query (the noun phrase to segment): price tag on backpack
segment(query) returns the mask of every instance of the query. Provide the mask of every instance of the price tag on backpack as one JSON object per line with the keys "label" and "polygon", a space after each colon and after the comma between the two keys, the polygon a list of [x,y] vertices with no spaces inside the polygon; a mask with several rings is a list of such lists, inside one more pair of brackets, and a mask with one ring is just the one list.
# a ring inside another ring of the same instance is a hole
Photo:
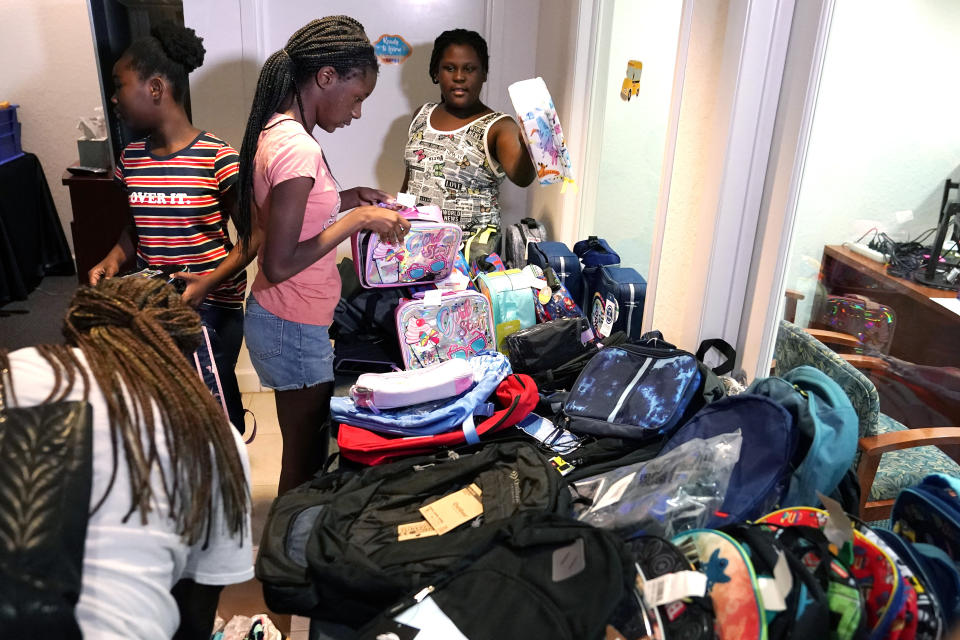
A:
{"label": "price tag on backpack", "polygon": [[396,198],[396,202],[402,206],[410,208],[416,207],[416,196],[412,194],[403,192],[399,192]]}
{"label": "price tag on backpack", "polygon": [[836,546],[837,550],[841,549],[848,543],[853,543],[854,538],[853,527],[851,522],[840,503],[824,495],[818,491],[817,495],[828,512],[829,516],[823,530],[825,535],[830,543]]}
{"label": "price tag on backpack", "polygon": [[403,541],[407,540],[435,536],[439,534],[428,521],[424,520],[411,523],[398,525],[398,534],[397,541]]}
{"label": "price tag on backpack", "polygon": [[474,483],[467,487],[444,497],[419,509],[427,521],[431,525],[438,535],[442,535],[460,525],[473,519],[483,513],[483,507],[480,488]]}
{"label": "price tag on backpack", "polygon": [[646,581],[644,585],[643,597],[645,602],[652,607],[668,604],[684,598],[696,596],[703,597],[706,593],[707,575],[696,571],[679,571],[671,573]]}
{"label": "price tag on backpack", "polygon": [[600,338],[608,337],[611,333],[614,325],[619,315],[619,305],[615,298],[606,298],[599,293],[594,294],[590,319],[594,329]]}

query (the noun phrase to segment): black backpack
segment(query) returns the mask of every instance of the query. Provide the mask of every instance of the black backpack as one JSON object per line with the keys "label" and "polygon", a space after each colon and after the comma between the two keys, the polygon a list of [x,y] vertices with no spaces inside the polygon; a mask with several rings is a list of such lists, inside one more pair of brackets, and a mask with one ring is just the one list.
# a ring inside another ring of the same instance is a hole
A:
{"label": "black backpack", "polygon": [[622,332],[616,332],[602,341],[602,343],[594,342],[587,345],[580,354],[573,357],[560,365],[531,372],[530,374],[541,391],[569,390],[587,364],[602,348],[621,345],[627,342],[626,334]]}
{"label": "black backpack", "polygon": [[532,218],[523,218],[520,222],[503,228],[503,244],[501,257],[507,269],[522,268],[527,265],[527,254],[529,243],[547,241],[547,235],[543,224]]}
{"label": "black backpack", "polygon": [[351,259],[345,258],[337,265],[341,281],[341,297],[334,311],[334,318],[329,330],[329,336],[334,342],[334,369],[338,373],[387,372],[395,366],[403,366],[396,333],[395,312],[407,289],[403,288],[366,289],[361,286]]}
{"label": "black backpack", "polygon": [[[648,599],[648,582],[668,574],[693,570],[692,566],[682,551],[665,539],[653,536],[640,536],[627,541],[626,547],[635,564],[637,575],[637,588],[633,589],[632,598],[622,600],[609,624],[622,637],[631,639],[651,637],[650,630],[661,629],[661,637],[689,640],[712,640],[716,639],[714,610],[710,596],[695,596],[664,605],[650,606]],[[617,636],[608,633],[608,638]]]}
{"label": "black backpack", "polygon": [[530,638],[601,638],[606,623],[618,602],[632,590],[635,573],[632,562],[623,545],[612,533],[561,516],[526,513],[516,518],[498,536],[491,549],[472,562],[459,565],[430,586],[391,608],[363,630],[357,638],[372,640],[396,629],[394,619],[398,616],[412,616],[411,607],[417,607],[427,595],[447,619],[465,636],[473,640],[524,640]]}
{"label": "black backpack", "polygon": [[[569,495],[565,481],[533,444],[521,440],[488,444],[469,454],[449,453],[416,457],[365,469],[320,475],[310,483],[279,497],[273,504],[264,531],[255,573],[264,585],[265,604],[275,612],[314,617],[358,627],[407,594],[428,584],[453,564],[483,552],[516,517],[528,511],[537,514],[568,513]],[[481,491],[483,514],[443,534],[414,537],[410,532],[427,523],[419,508],[474,485]]]}

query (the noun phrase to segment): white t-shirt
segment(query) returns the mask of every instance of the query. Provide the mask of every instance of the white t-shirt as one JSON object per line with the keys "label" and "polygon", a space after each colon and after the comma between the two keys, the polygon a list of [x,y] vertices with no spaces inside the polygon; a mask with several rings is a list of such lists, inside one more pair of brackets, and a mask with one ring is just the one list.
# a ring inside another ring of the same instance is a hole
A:
{"label": "white t-shirt", "polygon": [[[152,474],[155,502],[146,525],[142,525],[139,510],[123,523],[131,504],[127,464],[120,450],[116,480],[105,502],[89,519],[83,564],[82,591],[75,613],[85,637],[98,640],[129,639],[170,639],[179,626],[179,611],[170,590],[180,579],[189,578],[204,585],[226,585],[245,581],[253,576],[253,557],[249,517],[241,541],[230,535],[225,524],[214,473],[214,521],[208,546],[205,550],[203,538],[191,548],[175,532],[175,522],[163,515],[170,511],[158,471]],[[42,403],[54,385],[53,369],[34,348],[24,348],[9,354],[17,406],[33,406]],[[112,468],[112,450],[105,397],[94,384],[89,395],[93,418],[93,474],[91,508],[100,500],[109,484]],[[170,464],[159,416],[154,413],[159,435],[158,455],[169,478]],[[243,465],[248,487],[250,479],[247,453],[239,434],[231,428]],[[83,400],[82,384],[79,380],[66,400]],[[75,350],[80,362],[87,366],[82,352]]]}

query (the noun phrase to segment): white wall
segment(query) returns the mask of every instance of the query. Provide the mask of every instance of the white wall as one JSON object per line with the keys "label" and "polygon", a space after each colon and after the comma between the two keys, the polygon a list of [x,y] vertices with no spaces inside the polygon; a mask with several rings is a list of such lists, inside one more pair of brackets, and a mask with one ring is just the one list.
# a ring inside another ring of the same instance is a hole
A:
{"label": "white wall", "polygon": [[[612,27],[609,40],[598,54],[607,60],[598,65],[607,72],[597,83],[600,105],[597,115],[602,126],[594,201],[584,201],[580,236],[591,234],[609,239],[625,265],[634,267],[645,277],[649,275],[650,256],[673,81],[682,3],[656,0],[613,0]],[[619,97],[626,70],[627,60],[640,60],[643,64],[639,95],[625,101]]]}
{"label": "white wall", "polygon": [[[583,157],[578,157],[573,140],[574,136],[585,136],[587,132],[571,129],[575,101],[588,102],[589,96],[575,94],[572,70],[575,62],[580,0],[550,0],[541,4],[537,25],[536,54],[536,75],[542,77],[554,101],[558,116],[570,147],[575,176],[583,176]],[[527,189],[529,214],[544,223],[551,237],[556,240],[572,243],[578,233],[578,221],[570,216],[564,200],[574,200],[577,196],[570,190],[562,193],[560,184],[541,186],[536,182]]]}
{"label": "white wall", "polygon": [[[854,240],[875,225],[900,241],[936,225],[944,179],[960,177],[960,130],[957,113],[960,96],[960,83],[956,78],[956,64],[960,57],[960,4],[954,0],[878,0],[874,2],[836,2],[800,193],[792,252],[786,285],[807,295],[799,305],[797,321],[805,325],[808,319],[824,245]],[[914,221],[898,225],[893,213],[909,209],[914,211]]]}
{"label": "white wall", "polygon": [[670,194],[661,255],[652,327],[661,330],[668,340],[686,349],[697,349],[700,317],[707,277],[706,266],[710,252],[716,211],[705,207],[704,203],[716,202],[716,194],[705,193],[702,185],[711,182],[708,178],[716,168],[711,152],[724,143],[716,138],[713,131],[725,131],[727,123],[718,106],[724,88],[719,86],[727,26],[728,0],[714,2],[698,2],[695,6],[686,66]]}
{"label": "white wall", "polygon": [[79,116],[91,115],[94,108],[101,105],[101,99],[92,38],[85,0],[1,0],[0,5],[0,59],[3,63],[3,70],[0,74],[0,99],[21,105],[18,114],[22,127],[22,147],[39,156],[71,249],[73,245],[69,224],[72,218],[68,189],[60,183],[65,168],[78,160],[76,122]]}

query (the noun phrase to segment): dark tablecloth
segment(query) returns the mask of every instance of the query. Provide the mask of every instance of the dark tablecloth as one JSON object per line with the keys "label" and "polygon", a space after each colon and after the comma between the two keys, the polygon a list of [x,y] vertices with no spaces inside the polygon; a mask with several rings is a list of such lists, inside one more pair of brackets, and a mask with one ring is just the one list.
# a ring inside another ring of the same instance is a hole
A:
{"label": "dark tablecloth", "polygon": [[71,275],[75,273],[74,265],[61,223],[40,163],[36,155],[28,153],[0,166],[0,305],[17,300],[23,300],[40,282],[45,275]]}

